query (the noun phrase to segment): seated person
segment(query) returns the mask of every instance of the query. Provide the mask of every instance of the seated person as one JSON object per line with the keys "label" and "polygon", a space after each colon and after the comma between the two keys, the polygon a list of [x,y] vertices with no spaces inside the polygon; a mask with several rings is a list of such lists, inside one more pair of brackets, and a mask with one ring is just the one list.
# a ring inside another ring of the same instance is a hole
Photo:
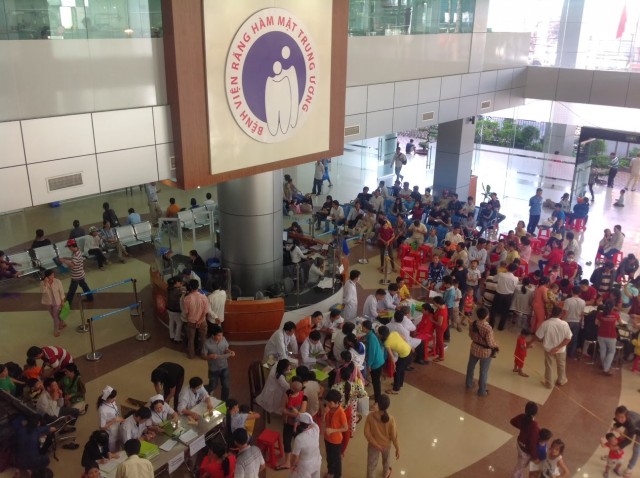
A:
{"label": "seated person", "polygon": [[3,251],[0,251],[0,279],[5,279],[16,278],[20,276],[20,273],[16,270],[14,266],[19,266],[19,263],[12,262],[7,259]]}
{"label": "seated person", "polygon": [[306,317],[302,319],[296,323],[296,328],[295,332],[297,344],[301,345],[307,338],[312,330],[319,330],[320,323],[321,323],[324,317],[322,312],[318,311],[314,311],[311,315]]}
{"label": "seated person", "polygon": [[391,311],[396,310],[399,306],[400,302],[399,289],[398,285],[395,283],[391,283],[388,287],[387,291],[383,300],[383,304],[384,310]]}
{"label": "seated person", "polygon": [[7,366],[3,364],[0,364],[0,389],[5,391],[12,395],[16,395],[16,384],[22,385],[24,383],[9,376],[9,370]]}
{"label": "seated person", "polygon": [[416,200],[410,214],[411,214],[411,219],[416,220],[421,222],[425,211],[425,208],[423,207],[421,199],[420,198]]}
{"label": "seated person", "polygon": [[497,197],[497,193],[493,192],[495,193],[491,193],[491,200],[490,202],[494,212],[495,210],[497,221],[498,223],[502,222],[506,217],[505,215],[499,213],[501,206],[501,204]]}
{"label": "seated person", "polygon": [[402,189],[399,191],[398,196],[404,200],[409,200],[411,197],[412,191],[410,188],[410,183],[408,182],[404,182],[403,185]]}
{"label": "seated person", "polygon": [[318,330],[313,330],[302,344],[300,350],[301,363],[304,365],[313,365],[319,360],[327,361],[327,356],[321,341],[322,335]]}
{"label": "seated person", "polygon": [[325,270],[325,262],[324,258],[320,257],[316,257],[310,267],[308,275],[308,285],[316,285],[324,278]]}
{"label": "seated person", "polygon": [[319,230],[321,227],[321,222],[329,216],[331,209],[333,205],[333,200],[331,195],[327,195],[326,199],[322,206],[320,210],[315,213],[316,221],[316,230]]}
{"label": "seated person", "polygon": [[335,223],[337,225],[341,225],[345,223],[346,217],[345,219],[344,209],[340,205],[339,201],[333,199],[328,219]]}
{"label": "seated person", "polygon": [[461,225],[463,233],[465,237],[475,237],[476,233],[477,233],[476,229],[477,225],[473,211],[467,214],[465,221]]}
{"label": "seated person", "polygon": [[116,249],[120,262],[125,263],[124,257],[127,257],[129,255],[124,246],[122,245],[117,236],[114,229],[113,229],[108,221],[103,221],[103,228],[100,233],[103,243],[107,248]]}
{"label": "seated person", "polygon": [[286,358],[290,355],[298,355],[298,347],[295,335],[296,325],[293,321],[287,321],[282,328],[277,330],[272,334],[265,347],[264,356],[265,360],[273,357],[277,360]]}
{"label": "seated person", "polygon": [[335,332],[343,327],[344,323],[344,319],[341,315],[339,310],[335,309],[332,309],[328,317],[323,317],[318,327],[323,336],[322,342],[324,343],[325,339],[327,336],[331,337]]}
{"label": "seated person", "polygon": [[152,414],[150,409],[144,405],[127,417],[120,425],[119,433],[121,442],[125,443],[129,440],[134,439],[150,441],[156,436],[152,429],[153,423],[151,419]]}
{"label": "seated person", "polygon": [[377,189],[380,193],[384,200],[385,199],[391,196],[388,189],[384,180],[381,180]]}
{"label": "seated person", "polygon": [[346,220],[347,227],[350,229],[354,229],[359,220],[365,215],[365,211],[361,208],[361,204],[359,200],[356,200],[353,206],[350,210]]}
{"label": "seated person", "polygon": [[456,244],[456,249],[451,257],[448,265],[450,269],[456,266],[458,260],[462,260],[463,267],[468,267],[469,263],[469,257],[465,242],[460,242]]}
{"label": "seated person", "polygon": [[493,208],[492,204],[490,203],[482,203],[478,219],[479,224],[481,228],[478,234],[482,234],[487,228],[492,227],[493,223],[497,219],[497,215]]}
{"label": "seated person", "polygon": [[519,259],[520,256],[516,246],[516,243],[513,241],[508,241],[507,239],[506,244],[506,256],[505,260],[507,264],[511,264],[514,260]]}
{"label": "seated person", "polygon": [[98,267],[102,270],[104,270],[104,266],[107,260],[103,252],[104,242],[101,236],[100,236],[96,227],[92,226],[89,230],[89,236],[85,239],[84,244],[84,254],[94,256],[97,258],[98,263]]}
{"label": "seated person", "polygon": [[453,244],[456,245],[461,242],[465,242],[463,237],[460,233],[460,228],[458,227],[454,227],[452,231],[448,232],[445,236],[445,241],[449,241]]}
{"label": "seated person", "polygon": [[127,224],[132,225],[138,224],[142,222],[141,216],[137,212],[136,213],[134,208],[128,208]]}
{"label": "seated person", "polygon": [[356,199],[361,205],[363,209],[366,209],[373,195],[369,193],[369,187],[365,186],[362,191],[362,192],[358,194]]}
{"label": "seated person", "polygon": [[475,204],[473,196],[469,196],[467,199],[467,202],[463,204],[459,211],[459,215],[467,217],[469,213],[474,214],[475,214]]}
{"label": "seated person", "polygon": [[635,274],[639,267],[639,262],[635,255],[631,253],[624,257],[620,263],[616,273],[616,277],[617,281],[624,280],[629,280],[634,278]]}
{"label": "seated person", "polygon": [[77,239],[77,238],[85,236],[86,234],[83,228],[80,227],[80,221],[76,219],[76,220],[73,221],[73,229],[70,231],[68,239]]}
{"label": "seated person", "polygon": [[369,206],[375,213],[380,212],[384,210],[384,198],[380,190],[376,189],[374,192],[372,197],[369,202]]}
{"label": "seated person", "polygon": [[190,250],[189,254],[190,258],[190,266],[191,270],[197,273],[207,273],[207,267],[202,257],[198,254],[197,250]]}
{"label": "seated person", "polygon": [[433,197],[431,193],[431,188],[427,187],[426,186],[424,194],[422,196],[422,203],[427,207],[432,205],[433,201]]}
{"label": "seated person", "polygon": [[446,210],[442,209],[439,204],[435,204],[429,212],[427,224],[431,226],[449,226],[450,222],[450,217]]}
{"label": "seated person", "polygon": [[304,234],[302,227],[300,226],[298,222],[294,221],[293,221],[290,227],[285,230],[290,233],[300,234]]}
{"label": "seated person", "polygon": [[451,196],[451,200],[449,201],[448,208],[449,213],[453,216],[454,215],[461,215],[460,212],[462,208],[464,205],[460,200],[459,202],[459,197],[457,193],[453,193]]}
{"label": "seated person", "polygon": [[[51,422],[58,418],[68,416],[74,419],[69,423],[73,425],[78,417],[80,412],[78,409],[64,406],[64,396],[57,383],[53,377],[48,377],[43,382],[44,389],[38,398],[36,405],[36,411],[40,414],[44,416],[47,422]],[[75,431],[75,428],[69,427],[67,431],[71,432]]]}
{"label": "seated person", "polygon": [[177,410],[178,414],[187,416],[197,421],[200,419],[201,415],[190,410],[202,402],[206,402],[207,408],[209,411],[213,410],[213,402],[210,396],[204,387],[202,378],[198,377],[192,377],[189,381],[189,388],[183,388],[180,393]]}
{"label": "seated person", "polygon": [[414,186],[410,197],[411,197],[411,199],[417,202],[419,201],[422,202],[422,195],[419,190],[419,186],[415,185],[417,186]]}
{"label": "seated person", "polygon": [[176,202],[175,198],[170,198],[169,200],[170,204],[166,211],[166,216],[169,218],[177,217],[178,214],[181,210],[180,206],[176,204]]}
{"label": "seated person", "polygon": [[200,207],[197,202],[196,198],[191,198],[190,201],[190,205],[189,209],[191,209],[192,210],[197,208]]}
{"label": "seated person", "polygon": [[430,290],[439,289],[439,288],[446,273],[446,269],[440,261],[440,258],[436,255],[434,255],[429,267],[429,271],[427,280],[422,284]]}
{"label": "seated person", "polygon": [[407,213],[403,200],[399,197],[396,197],[393,206],[391,210],[391,214],[396,217],[401,216],[406,217]]}
{"label": "seated person", "polygon": [[588,198],[584,197],[585,198],[578,198],[578,202],[573,206],[573,213],[571,217],[571,221],[580,218],[584,218],[586,223],[588,219],[589,211],[590,207]]}
{"label": "seated person", "polygon": [[425,239],[425,243],[430,246],[434,249],[438,247],[438,242],[437,231],[436,227],[432,227],[429,231],[429,232]]}
{"label": "seated person", "polygon": [[36,236],[30,248],[30,250],[32,250],[40,247],[47,246],[52,244],[50,240],[49,239],[44,237],[45,235],[44,231],[41,229],[37,229],[36,232]]}
{"label": "seated person", "polygon": [[394,184],[390,189],[390,195],[394,197],[398,197],[400,192],[402,188],[400,180],[396,180],[394,183]]}
{"label": "seated person", "polygon": [[374,294],[371,294],[366,298],[363,309],[363,316],[367,319],[372,321],[377,319],[380,312],[384,311],[384,300],[386,295],[386,291],[380,288],[376,290]]}
{"label": "seated person", "polygon": [[398,276],[395,281],[398,286],[398,293],[401,301],[405,301],[411,298],[411,293],[409,289],[406,284],[405,278]]}

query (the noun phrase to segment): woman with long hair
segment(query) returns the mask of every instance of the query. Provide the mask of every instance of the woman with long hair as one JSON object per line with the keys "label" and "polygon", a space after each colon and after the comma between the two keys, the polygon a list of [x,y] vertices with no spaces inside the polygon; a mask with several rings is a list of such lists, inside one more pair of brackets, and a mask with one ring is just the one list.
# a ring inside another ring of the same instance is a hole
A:
{"label": "woman with long hair", "polygon": [[361,380],[355,379],[353,374],[349,367],[345,367],[340,370],[340,382],[333,385],[332,390],[336,390],[340,392],[342,397],[341,405],[345,412],[349,428],[346,432],[343,433],[342,451],[343,455],[349,443],[355,432],[358,421],[357,416],[357,407],[359,399],[367,397],[367,393],[363,385]]}
{"label": "woman with long hair", "polygon": [[286,391],[289,390],[289,384],[285,376],[291,367],[291,363],[286,359],[281,359],[271,370],[261,393],[256,398],[256,402],[268,413],[274,413],[280,415],[282,411],[282,404]]}
{"label": "woman with long hair", "polygon": [[390,416],[387,411],[390,405],[390,399],[388,395],[382,394],[379,398],[373,411],[368,415],[365,423],[364,432],[365,437],[368,443],[367,478],[374,478],[379,456],[382,455],[383,467],[383,476],[387,478],[391,476],[392,469],[390,465],[389,455],[392,443],[396,452],[396,460],[400,459],[400,454],[396,423],[394,417]]}
{"label": "woman with long hair", "polygon": [[525,406],[524,413],[518,415],[511,419],[511,425],[520,430],[517,439],[517,446],[518,456],[517,463],[512,475],[513,478],[523,478],[530,462],[538,459],[537,451],[538,447],[538,438],[540,430],[539,425],[534,419],[538,412],[538,407],[535,402],[529,401]]}
{"label": "woman with long hair", "polygon": [[200,465],[199,472],[199,478],[229,478],[234,477],[236,461],[236,456],[228,452],[227,448],[221,443],[212,441],[208,445],[208,450]]}

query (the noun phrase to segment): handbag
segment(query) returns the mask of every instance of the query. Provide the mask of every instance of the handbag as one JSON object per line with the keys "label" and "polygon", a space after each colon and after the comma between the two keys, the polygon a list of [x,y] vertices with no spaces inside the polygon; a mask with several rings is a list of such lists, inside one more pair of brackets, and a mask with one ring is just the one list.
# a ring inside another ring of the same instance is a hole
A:
{"label": "handbag", "polygon": [[60,310],[59,315],[59,319],[63,321],[67,319],[70,313],[70,305],[69,301],[65,300],[61,309]]}

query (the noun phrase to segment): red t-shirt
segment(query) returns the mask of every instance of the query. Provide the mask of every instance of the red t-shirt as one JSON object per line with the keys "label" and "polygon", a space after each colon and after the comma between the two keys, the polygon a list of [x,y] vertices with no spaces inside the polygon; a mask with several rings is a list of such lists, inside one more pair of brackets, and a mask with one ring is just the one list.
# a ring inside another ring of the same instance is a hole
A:
{"label": "red t-shirt", "polygon": [[561,265],[563,257],[563,252],[560,248],[555,248],[549,252],[547,258],[548,262],[544,270],[544,274],[548,274],[551,267],[555,265]]}
{"label": "red t-shirt", "polygon": [[435,322],[439,322],[440,318],[441,316],[442,318],[442,324],[441,326],[435,325],[435,328],[439,331],[445,331],[448,327],[448,311],[446,307],[437,310],[434,315]]}
{"label": "red t-shirt", "polygon": [[561,264],[562,272],[562,276],[568,278],[572,278],[576,272],[578,268],[578,264],[574,261],[575,262],[564,262]]}
{"label": "red t-shirt", "polygon": [[224,474],[222,462],[216,460],[211,458],[207,454],[204,458],[200,466],[200,476],[203,476],[206,472],[210,478],[230,478],[234,476],[235,470],[236,460],[236,456],[232,454],[228,454],[229,466],[229,474]]}
{"label": "red t-shirt", "polygon": [[609,338],[617,338],[617,330],[616,325],[620,318],[619,314],[613,310],[609,315],[605,315],[599,312],[597,319],[599,322],[598,333],[598,337]]}
{"label": "red t-shirt", "polygon": [[581,290],[580,294],[580,298],[586,301],[591,301],[596,299],[598,294],[597,295],[597,291],[594,287],[590,286],[586,292]]}

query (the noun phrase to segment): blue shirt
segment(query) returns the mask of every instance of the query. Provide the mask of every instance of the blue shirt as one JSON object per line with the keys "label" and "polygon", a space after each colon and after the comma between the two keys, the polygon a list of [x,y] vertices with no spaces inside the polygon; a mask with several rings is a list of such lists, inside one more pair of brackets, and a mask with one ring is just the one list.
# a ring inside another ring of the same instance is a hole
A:
{"label": "blue shirt", "polygon": [[531,197],[529,202],[530,210],[530,215],[541,215],[542,210],[543,198],[539,196],[535,195],[535,196]]}
{"label": "blue shirt", "polygon": [[136,214],[135,212],[128,215],[127,224],[132,225],[141,223],[141,217],[137,212]]}
{"label": "blue shirt", "polygon": [[456,294],[455,289],[454,287],[449,287],[451,288],[446,289],[443,294],[443,299],[445,302],[447,308],[453,308],[455,305],[455,298]]}
{"label": "blue shirt", "polygon": [[560,211],[555,211],[552,213],[552,217],[556,219],[556,220],[559,219],[563,221],[564,223],[566,216],[564,212],[565,211],[559,210]]}
{"label": "blue shirt", "polygon": [[384,365],[385,360],[384,357],[384,350],[380,341],[373,331],[369,331],[366,336],[366,361],[369,367],[374,370]]}

